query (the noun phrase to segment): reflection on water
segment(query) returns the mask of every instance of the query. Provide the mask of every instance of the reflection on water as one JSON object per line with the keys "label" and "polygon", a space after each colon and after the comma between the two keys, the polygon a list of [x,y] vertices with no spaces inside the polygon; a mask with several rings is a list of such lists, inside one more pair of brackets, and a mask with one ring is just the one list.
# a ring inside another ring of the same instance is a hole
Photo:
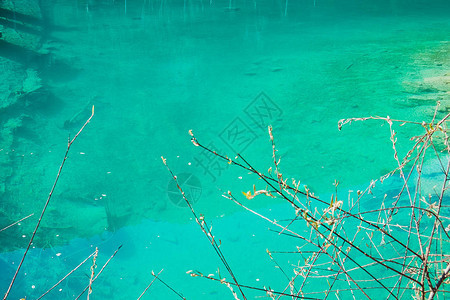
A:
{"label": "reflection on water", "polygon": [[[447,2],[401,1],[364,2],[308,1],[75,1],[38,1],[1,1],[0,6],[0,98],[0,228],[32,213],[36,215],[1,233],[1,249],[10,251],[25,246],[53,182],[64,153],[68,136],[73,136],[88,117],[93,104],[97,114],[74,145],[35,242],[38,248],[50,248],[69,243],[72,239],[120,232],[121,228],[148,220],[185,224],[190,222],[191,214],[174,196],[169,177],[159,157],[166,156],[175,173],[198,180],[191,186],[202,187],[194,208],[210,218],[236,213],[240,209],[220,196],[223,190],[248,191],[257,181],[191,145],[188,132],[191,128],[204,144],[232,158],[240,152],[255,166],[265,171],[271,164],[271,146],[268,141],[267,125],[272,125],[285,176],[298,178],[319,194],[330,192],[335,179],[340,180],[343,190],[366,183],[395,167],[387,128],[376,122],[356,123],[339,133],[336,122],[341,118],[378,115],[422,121],[432,115],[436,99],[441,101],[440,115],[448,112],[449,50],[448,34],[450,25],[444,13]],[[405,152],[410,145],[406,138],[417,133],[406,127],[398,134],[400,151]],[[264,209],[274,204],[274,200],[255,204]]]}

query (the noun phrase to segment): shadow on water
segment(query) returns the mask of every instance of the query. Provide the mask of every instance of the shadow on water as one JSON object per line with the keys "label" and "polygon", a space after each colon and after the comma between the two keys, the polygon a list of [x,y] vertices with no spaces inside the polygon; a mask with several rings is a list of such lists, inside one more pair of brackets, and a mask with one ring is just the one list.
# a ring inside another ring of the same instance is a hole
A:
{"label": "shadow on water", "polygon": [[0,56],[7,59],[14,61],[22,65],[29,65],[29,63],[38,59],[41,55],[34,51],[8,42],[4,40],[0,40]]}
{"label": "shadow on water", "polygon": [[13,11],[0,7],[0,17],[2,18],[11,19],[15,21],[14,23],[18,22],[25,23],[35,26],[42,26],[42,20],[39,18],[35,16],[28,15],[18,12]]}
{"label": "shadow on water", "polygon": [[32,27],[21,24],[23,23],[18,23],[10,20],[1,18],[1,15],[0,17],[0,25],[19,31],[26,32],[31,34],[40,35],[41,33],[41,31],[37,28]]}

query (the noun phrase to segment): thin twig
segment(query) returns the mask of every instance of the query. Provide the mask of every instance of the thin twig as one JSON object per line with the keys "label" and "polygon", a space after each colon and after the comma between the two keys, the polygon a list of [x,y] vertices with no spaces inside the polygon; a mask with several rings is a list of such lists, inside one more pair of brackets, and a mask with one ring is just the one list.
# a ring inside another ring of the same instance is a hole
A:
{"label": "thin twig", "polygon": [[178,292],[164,281],[157,276],[154,275],[156,279],[166,286],[168,288],[179,297],[182,299],[186,300],[186,299],[182,294]]}
{"label": "thin twig", "polygon": [[49,204],[55,188],[59,179],[62,170],[66,160],[68,158],[68,154],[71,146],[84,129],[86,125],[90,122],[94,115],[94,106],[92,106],[92,111],[91,115],[74,137],[71,140],[69,136],[67,148],[63,159],[58,171],[57,175],[50,192],[46,202],[43,208],[40,216],[29,242],[20,262],[12,279],[7,291],[4,296],[3,300],[6,300],[13,286],[17,276],[23,263],[28,252],[32,244],[37,231],[38,230],[43,217],[47,208]]}
{"label": "thin twig", "polygon": [[95,251],[85,259],[77,266],[73,269],[60,280],[48,290],[44,293],[38,298],[35,300],[38,300],[42,298],[52,290],[56,287],[69,276],[80,267],[90,258],[97,252]]}
{"label": "thin twig", "polygon": [[104,270],[109,263],[114,257],[121,248],[124,245],[120,245],[110,257],[102,267],[98,273],[92,280],[89,285],[85,287],[83,291],[75,298],[75,300],[79,299],[84,293],[85,291],[89,289],[89,288],[92,284],[99,276]]}
{"label": "thin twig", "polygon": [[1,229],[0,228],[0,232],[1,232],[15,225],[28,218],[34,215],[34,213],[33,213],[29,215],[23,218],[22,218],[19,220]]}
{"label": "thin twig", "polygon": [[96,260],[96,259],[98,255],[98,247],[96,247],[95,253],[93,257],[93,260],[91,268],[91,276],[90,276],[88,289],[87,300],[89,300],[90,296],[90,295],[92,292],[92,286],[93,280],[95,273],[95,268],[97,267]]}
{"label": "thin twig", "polygon": [[138,300],[142,299],[141,298],[151,286],[153,283],[158,277],[162,272],[163,270],[162,268],[159,273],[155,275],[153,271],[152,272],[151,274],[154,276],[153,280],[151,281],[149,285],[148,285],[137,299]]}
{"label": "thin twig", "polygon": [[[221,250],[219,243],[218,245],[215,238],[212,234],[211,229],[207,224],[203,216],[198,217],[195,211],[186,196],[185,193],[179,184],[177,178],[169,167],[165,158],[161,157],[164,164],[171,175],[179,190],[183,198],[187,204],[191,211],[194,217],[196,222],[200,227],[203,232],[210,242],[216,253],[221,260],[224,265],[236,284],[240,292],[244,299],[247,299],[244,293],[240,287],[234,274],[231,268]],[[234,291],[231,292],[234,294]]]}

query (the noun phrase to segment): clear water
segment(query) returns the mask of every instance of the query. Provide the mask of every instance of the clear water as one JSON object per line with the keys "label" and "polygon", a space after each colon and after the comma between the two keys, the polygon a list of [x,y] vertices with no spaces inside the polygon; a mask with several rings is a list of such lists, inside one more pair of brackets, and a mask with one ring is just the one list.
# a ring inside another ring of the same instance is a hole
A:
{"label": "clear water", "polygon": [[[231,190],[237,194],[263,185],[255,178],[209,156],[191,144],[188,130],[192,129],[201,143],[231,157],[240,152],[253,165],[263,171],[270,167],[272,152],[267,133],[267,125],[272,124],[284,175],[299,179],[319,194],[329,195],[337,178],[342,192],[364,185],[395,167],[387,125],[374,121],[353,124],[338,131],[338,119],[379,115],[418,121],[431,119],[437,99],[441,101],[440,116],[450,109],[448,69],[450,65],[450,6],[447,1],[258,1],[174,1],[53,1],[36,6],[34,12],[40,22],[24,17],[34,6],[23,9],[23,2],[9,0],[0,2],[3,31],[1,47],[2,83],[0,158],[2,172],[0,228],[30,214],[36,214],[19,225],[0,233],[2,273],[0,287],[5,290],[27,243],[56,175],[67,145],[67,137],[75,134],[90,115],[91,107],[95,104],[95,115],[73,146],[32,250],[27,258],[10,298],[37,298],[98,246],[100,250],[99,261],[104,262],[119,245],[123,247],[93,287],[92,297],[118,299],[137,297],[152,279],[151,271],[164,270],[160,277],[188,299],[228,299],[232,296],[226,286],[185,275],[191,269],[213,274],[221,264],[177,193],[160,158],[164,156],[175,173],[185,179],[196,210],[214,223],[214,234],[222,240],[223,250],[238,278],[249,285],[283,287],[286,281],[268,258],[265,249],[295,248],[291,240],[285,240],[266,230],[268,225],[222,197],[223,191]],[[50,299],[72,299],[87,283],[88,266],[50,294]],[[148,291],[147,299],[179,299],[176,295],[157,281]],[[255,200],[251,205],[265,212],[287,209],[276,200]],[[409,148],[408,137],[417,133],[406,125],[398,134],[401,155]],[[249,292],[249,299],[264,294]]]}

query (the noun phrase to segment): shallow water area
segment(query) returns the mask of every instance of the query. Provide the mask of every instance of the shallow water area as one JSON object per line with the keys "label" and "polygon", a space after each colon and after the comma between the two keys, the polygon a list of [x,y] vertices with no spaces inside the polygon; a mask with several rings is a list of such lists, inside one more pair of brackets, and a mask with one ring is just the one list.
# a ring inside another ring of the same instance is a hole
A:
{"label": "shallow water area", "polygon": [[[340,192],[364,186],[397,166],[393,156],[389,127],[385,122],[375,120],[357,121],[338,130],[338,120],[352,117],[389,116],[394,119],[422,122],[432,119],[437,101],[441,103],[436,116],[441,117],[450,112],[450,21],[447,1],[290,1],[71,1],[57,0],[44,3],[7,0],[0,3],[0,78],[0,200],[0,229],[30,214],[35,215],[0,233],[1,263],[11,273],[29,239],[53,183],[66,149],[68,136],[73,137],[89,117],[94,105],[95,115],[73,145],[43,220],[12,297],[37,297],[99,246],[99,261],[106,261],[119,245],[124,245],[99,279],[98,297],[121,298],[120,291],[137,298],[152,278],[150,271],[164,269],[160,277],[188,298],[225,299],[232,295],[224,285],[184,274],[191,269],[214,273],[221,264],[198,226],[161,160],[162,155],[180,181],[196,212],[217,225],[214,229],[235,271],[253,284],[281,286],[284,281],[276,276],[264,249],[291,246],[275,240],[263,221],[221,196],[229,190],[236,194],[266,187],[260,180],[193,145],[188,131],[192,130],[202,144],[230,158],[240,154],[254,167],[263,172],[274,164],[267,126],[271,124],[284,178],[294,177],[317,194],[329,196],[334,190],[333,182],[338,179]],[[399,156],[405,155],[412,143],[409,138],[422,132],[423,127],[408,125],[396,127]],[[85,287],[87,276],[82,274],[72,278],[60,292],[63,298],[71,299]],[[263,211],[286,209],[280,199],[251,199],[252,208]],[[175,299],[179,297],[157,281],[149,291],[148,299]],[[51,274],[44,276],[34,275],[46,263]],[[1,277],[0,290],[7,289],[9,276]]]}

